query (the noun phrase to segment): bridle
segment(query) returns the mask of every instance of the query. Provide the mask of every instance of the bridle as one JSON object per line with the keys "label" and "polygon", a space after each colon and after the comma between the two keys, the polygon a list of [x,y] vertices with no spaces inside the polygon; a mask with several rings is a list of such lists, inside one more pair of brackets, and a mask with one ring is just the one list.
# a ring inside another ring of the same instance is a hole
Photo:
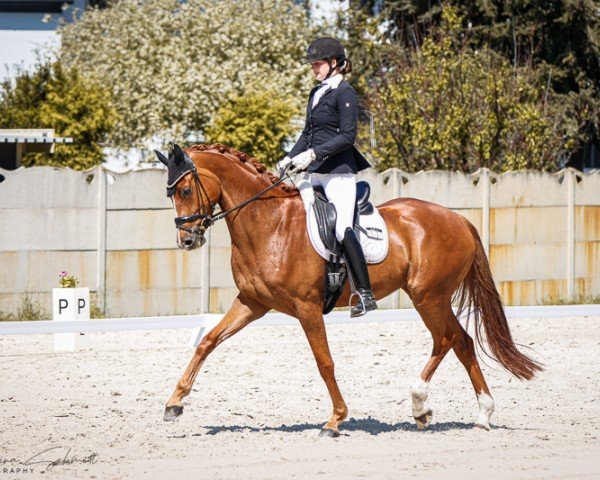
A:
{"label": "bridle", "polygon": [[[176,190],[176,186],[183,177],[190,173],[193,175],[196,188],[199,193],[198,198],[198,207],[195,214],[184,216],[179,216],[174,219],[176,229],[185,231],[192,235],[192,243],[193,245],[199,236],[202,245],[204,242],[204,232],[217,221],[225,217],[234,211],[239,209],[254,201],[267,192],[281,184],[287,178],[289,178],[288,171],[292,165],[288,165],[281,173],[279,180],[250,198],[235,206],[225,211],[221,210],[215,214],[214,210],[216,206],[211,200],[201,181],[200,176],[193,161],[186,155],[184,158],[188,170],[181,175],[173,184],[167,186],[167,195],[174,203],[173,198]],[[184,225],[200,220],[200,223],[189,228]],[[209,206],[208,210],[206,207],[207,203]]]}
{"label": "bridle", "polygon": [[[167,187],[167,196],[174,202],[173,197],[175,193],[177,183],[185,176],[189,173],[192,173],[197,191],[199,192],[197,213],[185,216],[181,216],[175,217],[174,221],[177,229],[185,231],[189,233],[194,237],[198,235],[202,237],[204,233],[214,222],[213,216],[212,216],[215,205],[211,200],[201,181],[195,165],[191,159],[186,155],[184,160],[188,170],[181,175],[173,184]],[[196,221],[201,220],[199,224],[191,228],[186,227],[185,224]],[[206,211],[205,204],[208,204],[210,211]],[[203,201],[206,197],[206,202]]]}

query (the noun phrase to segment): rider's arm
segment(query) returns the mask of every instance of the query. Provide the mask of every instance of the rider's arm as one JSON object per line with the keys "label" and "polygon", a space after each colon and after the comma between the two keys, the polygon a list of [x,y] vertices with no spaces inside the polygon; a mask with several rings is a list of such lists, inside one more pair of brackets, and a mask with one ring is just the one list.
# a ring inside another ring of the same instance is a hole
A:
{"label": "rider's arm", "polygon": [[309,122],[308,113],[307,114],[304,128],[298,140],[294,146],[291,150],[286,156],[290,158],[293,158],[300,153],[304,152],[308,147],[309,126]]}

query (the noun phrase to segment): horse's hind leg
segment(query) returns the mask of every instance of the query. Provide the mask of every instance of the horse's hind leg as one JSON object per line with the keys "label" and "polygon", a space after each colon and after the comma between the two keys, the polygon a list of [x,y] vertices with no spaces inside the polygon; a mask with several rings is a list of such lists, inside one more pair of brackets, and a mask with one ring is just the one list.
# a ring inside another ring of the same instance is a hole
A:
{"label": "horse's hind leg", "polygon": [[172,420],[183,413],[182,399],[189,394],[196,377],[204,361],[211,352],[222,342],[236,333],[251,322],[263,316],[268,309],[255,302],[242,299],[238,296],[225,316],[202,340],[198,346],[193,357],[166,406],[164,416],[165,421]]}
{"label": "horse's hind leg", "polygon": [[480,367],[477,359],[473,340],[464,329],[460,325],[460,339],[454,345],[454,351],[458,358],[464,366],[468,373],[477,397],[479,405],[479,414],[475,426],[486,430],[490,430],[489,420],[494,410],[494,403]]}
{"label": "horse's hind leg", "polygon": [[340,433],[338,428],[342,421],[346,419],[348,412],[347,407],[339,389],[334,373],[334,363],[329,348],[322,314],[320,308],[313,313],[299,317],[302,326],[304,330],[315,358],[320,373],[328,389],[333,405],[333,412],[331,418],[322,429],[320,436],[338,437]]}
{"label": "horse's hind leg", "polygon": [[428,389],[429,383],[437,368],[448,352],[460,338],[460,325],[453,313],[449,303],[444,305],[417,307],[418,311],[427,327],[431,333],[433,341],[433,347],[431,355],[420,376],[414,384],[411,390],[413,416],[419,429],[427,429],[432,418],[432,409],[427,405]]}

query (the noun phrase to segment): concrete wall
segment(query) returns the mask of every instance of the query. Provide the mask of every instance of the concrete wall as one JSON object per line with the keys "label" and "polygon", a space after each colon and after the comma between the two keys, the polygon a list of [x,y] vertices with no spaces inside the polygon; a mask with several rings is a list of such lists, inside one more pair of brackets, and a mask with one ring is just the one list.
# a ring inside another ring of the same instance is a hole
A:
{"label": "concrete wall", "polygon": [[[212,227],[207,244],[199,251],[185,252],[176,248],[172,206],[165,195],[166,173],[162,170],[147,170],[118,174],[98,169],[86,173],[48,167],[0,171],[6,180],[0,184],[0,311],[16,311],[24,294],[29,292],[50,310],[50,289],[58,285],[58,272],[65,270],[79,278],[82,286],[89,286],[110,315],[139,316],[226,310],[237,293],[229,264],[229,235],[223,221]],[[506,304],[521,305],[536,304],[551,296],[600,295],[600,172],[581,174],[569,169],[556,174],[532,172],[513,172],[500,175],[491,174],[486,170],[473,175],[443,172],[422,172],[411,175],[396,169],[379,174],[371,171],[360,175],[372,185],[372,200],[378,204],[399,196],[419,198],[442,204],[467,217],[479,230],[489,256],[495,279]],[[386,298],[381,304],[385,307],[409,307],[410,301],[403,292]]]}

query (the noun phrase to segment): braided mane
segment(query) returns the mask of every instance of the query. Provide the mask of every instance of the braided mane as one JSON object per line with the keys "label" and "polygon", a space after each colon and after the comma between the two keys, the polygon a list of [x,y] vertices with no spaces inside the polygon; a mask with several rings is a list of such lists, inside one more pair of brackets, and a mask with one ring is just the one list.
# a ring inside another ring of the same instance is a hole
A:
{"label": "braided mane", "polygon": [[[221,154],[233,160],[239,160],[247,166],[254,170],[257,174],[265,176],[270,182],[272,184],[276,183],[279,179],[267,169],[267,167],[256,159],[246,154],[231,147],[218,143],[209,145],[203,144],[195,144],[186,149],[192,152],[208,152]],[[291,193],[298,193],[298,189],[296,187],[281,183],[278,188],[281,188],[284,192]]]}

